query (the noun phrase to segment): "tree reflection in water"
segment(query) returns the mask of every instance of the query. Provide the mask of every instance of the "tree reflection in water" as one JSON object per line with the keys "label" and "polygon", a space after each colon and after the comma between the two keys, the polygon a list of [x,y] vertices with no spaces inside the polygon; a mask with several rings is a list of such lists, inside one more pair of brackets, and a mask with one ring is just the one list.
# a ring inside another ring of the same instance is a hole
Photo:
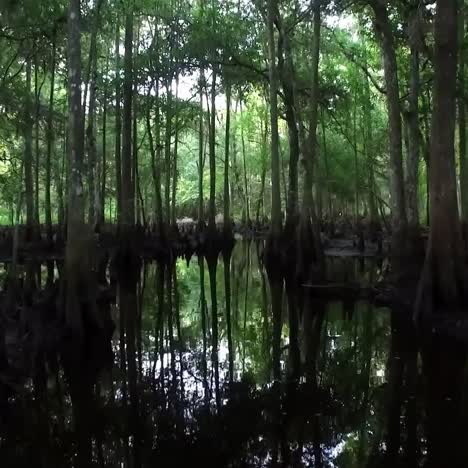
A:
{"label": "tree reflection in water", "polygon": [[[117,276],[117,301],[111,307],[116,330],[106,343],[91,336],[79,357],[62,349],[59,360],[45,349],[32,374],[20,384],[7,383],[7,377],[0,379],[0,454],[3,467],[97,466],[104,467],[258,467],[265,466],[366,467],[467,466],[463,441],[466,434],[463,405],[465,348],[452,339],[419,337],[404,314],[380,309],[365,301],[319,301],[311,288],[300,287],[276,275],[266,275],[261,263],[262,244],[238,244],[232,252],[225,252],[220,258],[196,259],[163,265],[147,262],[133,274],[121,271]],[[369,260],[335,259],[327,264],[330,277],[373,284],[378,267]],[[8,351],[0,350],[0,365]]]}

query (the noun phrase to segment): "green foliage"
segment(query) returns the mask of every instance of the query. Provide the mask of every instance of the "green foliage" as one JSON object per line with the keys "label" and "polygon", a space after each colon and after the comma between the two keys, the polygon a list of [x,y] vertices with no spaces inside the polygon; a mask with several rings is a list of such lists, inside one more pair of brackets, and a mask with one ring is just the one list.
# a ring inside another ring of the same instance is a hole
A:
{"label": "green foliage", "polygon": [[[208,150],[208,123],[211,77],[214,70],[218,73],[216,131],[216,202],[218,211],[222,212],[226,109],[224,92],[228,84],[232,87],[230,169],[231,209],[235,218],[243,217],[247,202],[251,208],[251,216],[268,216],[271,196],[268,84],[268,68],[264,4],[257,2],[179,0],[158,2],[135,0],[134,81],[138,142],[139,186],[147,213],[153,214],[155,192],[146,117],[148,107],[154,140],[159,127],[159,167],[164,192],[167,171],[171,171],[171,185],[177,183],[176,209],[179,216],[196,214],[199,185],[199,115],[204,115],[204,166],[202,182],[207,196],[209,183]],[[316,191],[333,202],[333,211],[351,208],[358,197],[360,213],[367,213],[367,193],[370,189],[369,167],[375,171],[376,197],[386,198],[388,191],[387,122],[381,56],[372,25],[372,16],[364,1],[344,10],[340,2],[323,2],[321,54],[319,73],[319,123],[316,143],[319,155],[314,184]],[[14,2],[3,0],[0,10],[0,45],[4,52],[0,57],[0,154],[2,158],[0,196],[2,212],[9,212],[21,185],[20,164],[22,159],[25,94],[25,59],[30,56],[37,65],[40,94],[34,98],[39,109],[35,122],[38,127],[39,199],[43,203],[52,44],[55,36],[57,45],[57,69],[54,92],[54,140],[52,156],[52,203],[56,209],[59,192],[66,190],[63,159],[67,130],[66,0]],[[107,1],[103,4],[98,32],[97,116],[95,133],[99,160],[103,155],[103,109],[106,105],[106,217],[112,221],[116,215],[109,210],[115,204],[116,191],[114,151],[115,133],[115,92],[117,79],[122,80],[123,52],[122,33],[120,48],[120,68],[116,69],[114,44],[117,19],[122,26],[127,2]],[[296,111],[301,125],[308,131],[310,106],[312,9],[304,5],[284,0],[279,3],[279,11],[290,41],[296,97]],[[403,103],[407,92],[409,63],[407,20],[408,10],[404,2],[396,2],[390,12],[393,31],[397,39]],[[83,80],[87,76],[91,33],[97,1],[82,1],[82,48]],[[280,142],[283,172],[281,180],[288,180],[289,139],[286,125],[283,95],[280,90]],[[422,96],[430,97],[431,63],[426,63],[422,69]],[[170,168],[164,160],[168,115],[172,121]],[[430,114],[428,99],[421,99],[421,112]],[[172,180],[175,157],[177,161],[177,181]],[[202,110],[199,101],[200,86],[204,95]],[[432,17],[430,7],[424,14],[427,21]],[[175,152],[176,121],[177,125],[177,156]],[[180,81],[176,99],[176,78]],[[282,187],[283,207],[286,190]],[[246,159],[244,175],[243,149]],[[433,39],[426,33],[428,44]]]}

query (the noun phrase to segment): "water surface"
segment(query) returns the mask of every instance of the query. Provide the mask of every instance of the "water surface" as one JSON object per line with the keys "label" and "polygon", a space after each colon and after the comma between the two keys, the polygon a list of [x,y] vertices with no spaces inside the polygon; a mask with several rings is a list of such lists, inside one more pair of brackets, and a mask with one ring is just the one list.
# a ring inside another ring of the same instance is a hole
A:
{"label": "water surface", "polygon": [[[231,256],[209,264],[203,259],[180,260],[172,267],[143,262],[136,287],[127,284],[125,272],[118,273],[117,302],[111,305],[111,315],[116,327],[110,344],[87,339],[85,356],[78,362],[62,354],[61,358],[46,357],[47,366],[37,365],[31,378],[4,402],[0,438],[2,466],[76,467],[261,467],[265,466],[326,467],[419,466],[428,462],[427,415],[423,369],[414,332],[400,315],[361,300],[318,299],[315,288],[270,284],[261,262],[262,244],[238,242]],[[372,259],[335,258],[327,260],[327,276],[340,284],[374,285],[381,277],[381,266]],[[439,445],[447,442],[438,437]]]}

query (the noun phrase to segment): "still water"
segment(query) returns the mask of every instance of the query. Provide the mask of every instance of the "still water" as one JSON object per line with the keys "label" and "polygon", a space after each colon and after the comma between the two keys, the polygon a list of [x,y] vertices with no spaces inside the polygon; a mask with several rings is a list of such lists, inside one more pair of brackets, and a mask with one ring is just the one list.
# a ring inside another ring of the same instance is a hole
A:
{"label": "still water", "polygon": [[[375,467],[458,466],[450,456],[460,429],[437,430],[432,423],[461,411],[457,397],[447,392],[451,404],[444,410],[433,400],[434,413],[424,385],[431,377],[425,375],[415,333],[402,315],[360,300],[317,299],[316,289],[307,286],[285,290],[283,283],[270,284],[261,263],[261,244],[238,242],[230,258],[220,258],[216,264],[195,258],[178,260],[174,267],[161,267],[152,262],[143,262],[136,288],[117,286],[117,299],[109,308],[116,329],[109,344],[89,337],[85,354],[78,363],[66,356],[45,358],[46,363],[35,366],[32,376],[21,385],[17,384],[2,405],[0,441],[1,467],[214,467]],[[327,275],[337,283],[371,286],[380,280],[382,266],[371,259],[336,258],[328,260]],[[440,465],[441,455],[431,464],[430,453],[447,451],[447,464]]]}

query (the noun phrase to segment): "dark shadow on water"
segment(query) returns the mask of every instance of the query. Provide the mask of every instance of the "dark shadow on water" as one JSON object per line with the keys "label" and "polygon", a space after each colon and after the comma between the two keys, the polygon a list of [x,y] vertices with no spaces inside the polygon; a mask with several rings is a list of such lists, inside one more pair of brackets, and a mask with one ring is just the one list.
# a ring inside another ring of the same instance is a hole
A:
{"label": "dark shadow on water", "polygon": [[[14,314],[0,326],[0,458],[2,467],[186,467],[342,467],[346,468],[401,467],[468,467],[464,441],[467,437],[465,386],[466,348],[462,341],[428,331],[421,335],[413,328],[411,319],[400,311],[378,308],[369,302],[344,298],[318,298],[314,291],[275,271],[264,271],[261,243],[241,243],[218,256],[164,262],[134,262],[134,270],[111,267],[100,272],[98,310],[110,331],[115,323],[113,336],[89,328],[81,353],[69,351],[66,336],[59,336],[60,313],[52,313],[54,301],[47,300],[48,321],[28,319],[23,324]],[[379,278],[381,267],[369,259],[335,258],[327,262],[327,276],[335,282],[372,286]],[[52,288],[51,265],[44,265],[40,280],[38,267],[31,265],[23,272],[29,289]],[[34,293],[17,299],[19,312],[27,303],[34,313]]]}

